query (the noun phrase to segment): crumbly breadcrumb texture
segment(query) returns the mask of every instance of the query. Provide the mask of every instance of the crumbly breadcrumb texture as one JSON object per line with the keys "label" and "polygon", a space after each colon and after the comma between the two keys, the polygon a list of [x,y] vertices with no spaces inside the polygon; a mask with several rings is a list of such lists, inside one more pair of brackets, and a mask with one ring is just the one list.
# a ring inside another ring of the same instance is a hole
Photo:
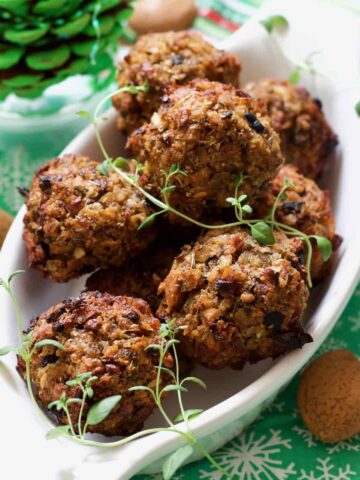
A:
{"label": "crumbly breadcrumb texture", "polygon": [[304,261],[304,245],[298,238],[288,239],[281,233],[275,231],[276,243],[270,246],[263,246],[253,239],[246,228],[233,228],[235,229],[210,231],[199,238],[193,246],[186,246],[174,262],[169,274],[159,288],[163,298],[157,313],[160,318],[167,321],[173,318],[177,318],[177,325],[187,326],[180,333],[180,347],[187,356],[206,367],[217,369],[225,367],[242,368],[246,362],[253,363],[268,357],[274,358],[294,348],[300,348],[304,343],[312,341],[310,335],[305,332],[302,325],[302,319],[309,293],[305,278]]}
{"label": "crumbly breadcrumb texture", "polygon": [[[151,349],[146,350],[147,346],[161,341],[159,335],[160,322],[153,316],[148,305],[145,301],[128,297],[113,296],[105,293],[95,292],[86,292],[77,297],[68,299],[52,307],[33,321],[31,328],[32,333],[31,346],[44,339],[52,339],[58,341],[65,347],[65,352],[51,345],[40,347],[35,350],[31,360],[31,379],[38,401],[46,410],[49,403],[60,398],[64,392],[68,398],[82,398],[80,386],[67,386],[66,382],[85,372],[90,372],[99,378],[92,385],[94,392],[93,398],[87,400],[84,411],[84,419],[92,404],[112,395],[122,395],[120,402],[102,423],[89,427],[89,432],[107,435],[129,435],[141,429],[145,420],[149,417],[155,407],[152,396],[146,391],[128,392],[129,387],[141,385],[153,387],[156,381],[158,358],[156,351]],[[69,404],[73,425],[77,424],[80,407],[78,403]],[[66,424],[67,420],[63,411],[51,410],[57,418],[58,424]],[[171,368],[173,364],[171,356],[167,354],[164,365]],[[25,374],[23,361],[19,357],[18,368],[21,374]],[[169,380],[163,377],[163,384]]]}
{"label": "crumbly breadcrumb texture", "polygon": [[244,86],[244,90],[251,95],[262,100],[265,104],[272,121],[273,128],[280,134],[282,150],[284,154],[286,162],[296,165],[305,176],[315,178],[323,171],[328,161],[329,156],[334,150],[338,142],[336,136],[327,122],[322,111],[322,106],[320,100],[312,98],[308,91],[304,88],[291,85],[287,82],[268,79],[257,82],[251,82]]}
{"label": "crumbly breadcrumb texture", "polygon": [[101,175],[98,170],[98,163],[88,158],[74,155],[65,155],[48,162],[36,173],[26,200],[27,211],[24,218],[24,239],[30,267],[35,268],[43,275],[59,282],[65,282],[95,269],[121,265],[124,261],[145,249],[153,238],[153,233],[150,228],[144,233],[137,230],[142,221],[151,213],[141,193],[127,184],[114,172],[110,171],[108,176]]}
{"label": "crumbly breadcrumb texture", "polygon": [[150,123],[144,125],[130,136],[127,146],[136,159],[145,165],[140,182],[157,196],[164,185],[164,171],[169,172],[172,165],[178,164],[186,176],[179,173],[172,177],[172,183],[177,188],[168,194],[169,203],[175,208],[193,218],[200,218],[218,209],[230,206],[226,198],[234,195],[236,179],[242,174],[243,180],[238,193],[244,193],[253,198],[257,196],[263,184],[274,177],[283,162],[280,146],[280,139],[271,126],[270,120],[260,107],[258,102],[231,86],[205,80],[198,79],[183,87],[177,89],[163,101],[161,108],[153,115]]}
{"label": "crumbly breadcrumb texture", "polygon": [[125,58],[120,62],[118,78],[119,86],[148,84],[149,92],[135,95],[127,93],[120,93],[113,96],[113,105],[119,112],[118,126],[124,133],[129,133],[151,119],[152,114],[160,107],[160,99],[166,92],[167,88],[183,85],[196,78],[205,78],[238,86],[239,82],[240,66],[239,62],[234,55],[217,49],[207,42],[198,34],[185,31],[178,32],[154,33],[141,36]]}
{"label": "crumbly breadcrumb texture", "polygon": [[[264,195],[258,200],[255,215],[261,218],[268,214],[285,183],[286,178],[294,184],[296,188],[290,188],[286,190],[286,198],[279,200],[278,207],[276,211],[276,219],[280,222],[295,228],[308,235],[312,235],[323,236],[332,242],[334,251],[338,246],[339,238],[335,234],[335,222],[331,208],[329,192],[320,188],[313,180],[305,177],[299,172],[298,168],[292,165],[285,165],[280,171],[278,175],[268,184],[264,190]],[[320,250],[317,246],[315,241],[313,241],[313,252],[311,266],[311,276],[314,282],[322,280],[330,271],[333,261],[334,255],[326,262],[323,261]]]}

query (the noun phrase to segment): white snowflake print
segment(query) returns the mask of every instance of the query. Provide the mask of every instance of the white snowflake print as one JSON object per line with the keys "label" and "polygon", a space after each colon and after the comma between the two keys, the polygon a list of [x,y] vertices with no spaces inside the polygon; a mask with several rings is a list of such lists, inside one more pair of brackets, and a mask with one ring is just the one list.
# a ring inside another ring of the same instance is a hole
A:
{"label": "white snowflake print", "polygon": [[354,317],[355,316],[349,316],[348,319],[351,324],[350,331],[353,332],[360,332],[360,312],[358,312],[358,315]]}
{"label": "white snowflake print", "polygon": [[347,440],[345,440],[329,446],[327,448],[328,453],[331,455],[334,453],[343,452],[341,451],[356,452],[360,452],[360,434],[357,435]]}
{"label": "white snowflake print", "polygon": [[269,407],[267,407],[260,415],[259,414],[257,419],[260,420],[264,419],[267,413],[281,413],[284,411],[285,403],[286,402],[280,402],[275,400],[275,401],[271,403]]}
{"label": "white snowflake print", "polygon": [[309,448],[316,446],[317,444],[316,440],[314,436],[310,431],[305,428],[300,427],[296,425],[291,429],[300,437],[301,437]]}
{"label": "white snowflake print", "polygon": [[311,471],[307,473],[301,468],[301,475],[297,480],[354,480],[350,478],[357,474],[352,471],[350,465],[346,465],[345,469],[339,468],[336,470],[334,465],[330,463],[331,459],[330,457],[325,459],[317,458],[317,463],[320,464],[315,467],[316,471]]}
{"label": "white snowflake print", "polygon": [[[233,441],[218,451],[214,456],[220,465],[227,470],[228,473],[235,478],[241,478],[241,480],[287,480],[290,475],[296,474],[294,467],[294,463],[287,465],[283,465],[281,460],[277,457],[283,449],[292,449],[290,439],[282,439],[280,430],[271,430],[269,436],[265,435],[257,435],[253,432],[246,433],[240,436],[239,440]],[[222,478],[221,472],[215,471],[206,472],[208,471],[200,470],[200,479],[219,480]]]}

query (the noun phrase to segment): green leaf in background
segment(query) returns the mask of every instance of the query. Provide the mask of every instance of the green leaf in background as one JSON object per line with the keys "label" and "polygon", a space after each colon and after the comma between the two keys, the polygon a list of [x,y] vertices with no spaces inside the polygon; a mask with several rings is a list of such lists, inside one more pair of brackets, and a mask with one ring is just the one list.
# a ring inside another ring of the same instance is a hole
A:
{"label": "green leaf in background", "polygon": [[181,413],[180,413],[173,419],[174,423],[179,423],[185,420],[185,419],[189,420],[196,417],[200,415],[203,411],[202,409],[189,409],[184,411],[184,415]]}
{"label": "green leaf in background", "polygon": [[250,225],[252,237],[257,240],[260,244],[270,245],[275,243],[275,240],[272,229],[271,230],[270,226],[263,221],[260,221],[256,223],[251,225]]}
{"label": "green leaf in background", "polygon": [[8,345],[10,346],[5,346],[1,348],[0,349],[0,356],[4,356],[11,352],[17,353],[18,352],[18,348],[14,346],[12,346]]}
{"label": "green leaf in background", "polygon": [[289,24],[287,19],[284,16],[280,15],[272,15],[260,21],[260,23],[264,26],[266,30],[270,33],[272,32],[274,28],[287,28]]}
{"label": "green leaf in background", "polygon": [[163,476],[164,480],[170,480],[176,472],[193,453],[194,451],[193,446],[187,445],[175,451],[171,456],[167,458],[163,465]]}
{"label": "green leaf in background", "polygon": [[50,430],[46,433],[46,439],[49,440],[55,439],[65,435],[68,433],[69,433],[70,427],[69,425],[64,425],[66,426],[62,426],[54,428]]}
{"label": "green leaf in background", "polygon": [[332,251],[332,243],[327,238],[320,236],[314,236],[314,237],[319,248],[321,253],[322,259],[326,262],[328,261],[331,255]]}
{"label": "green leaf in background", "polygon": [[115,395],[106,398],[93,405],[89,410],[87,417],[87,425],[96,425],[100,423],[107,418],[110,413],[116,406],[121,400],[121,395]]}
{"label": "green leaf in background", "polygon": [[360,117],[360,101],[358,101],[355,106],[355,110],[358,116]]}

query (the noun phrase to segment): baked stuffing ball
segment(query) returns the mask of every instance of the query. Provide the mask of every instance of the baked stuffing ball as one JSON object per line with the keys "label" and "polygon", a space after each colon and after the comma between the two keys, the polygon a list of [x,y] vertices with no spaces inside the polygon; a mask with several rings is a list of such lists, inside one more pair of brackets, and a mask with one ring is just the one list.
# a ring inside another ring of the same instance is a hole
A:
{"label": "baked stuffing ball", "polygon": [[184,31],[178,32],[154,33],[141,36],[125,58],[120,62],[118,78],[119,86],[148,84],[149,92],[135,95],[127,93],[120,93],[113,96],[113,105],[119,112],[118,126],[124,133],[129,133],[145,122],[150,120],[151,115],[160,107],[160,100],[169,86],[183,85],[196,78],[206,78],[238,86],[240,69],[240,64],[236,57],[231,54],[217,49],[204,40],[200,35]]}
{"label": "baked stuffing ball", "polygon": [[327,122],[322,111],[321,102],[317,99],[313,99],[305,88],[295,86],[283,81],[269,79],[261,81],[248,83],[243,89],[255,98],[260,98],[265,104],[272,121],[273,128],[280,134],[282,148],[286,162],[294,164],[299,167],[301,173],[311,178],[316,178],[323,170],[326,165],[329,156],[333,151],[338,142],[336,136]]}
{"label": "baked stuffing ball", "polygon": [[167,275],[171,267],[173,261],[178,252],[175,247],[161,245],[160,247],[150,248],[142,254],[131,261],[127,262],[120,267],[104,270],[99,270],[94,273],[87,279],[86,286],[87,290],[97,290],[101,292],[107,292],[116,295],[125,295],[143,299],[147,301],[154,313],[159,305],[160,299],[157,293],[158,286]]}
{"label": "baked stuffing ball", "polygon": [[[37,399],[44,408],[48,408],[48,404],[59,399],[64,392],[67,398],[83,398],[80,386],[69,386],[65,384],[80,374],[90,372],[98,378],[91,384],[94,392],[93,398],[88,398],[85,405],[84,420],[91,405],[107,397],[114,395],[122,395],[121,400],[104,421],[97,425],[89,426],[89,432],[107,435],[129,435],[141,429],[144,422],[154,410],[155,406],[152,396],[146,391],[127,391],[131,387],[141,385],[153,387],[156,382],[158,355],[154,349],[145,350],[149,344],[160,342],[159,332],[160,322],[152,316],[149,306],[145,301],[128,297],[114,296],[97,292],[86,292],[75,298],[70,298],[54,306],[35,319],[31,327],[31,346],[44,339],[53,339],[65,346],[65,351],[50,345],[36,348],[33,354],[30,367],[31,379]],[[80,406],[77,402],[69,405],[73,425],[77,424]],[[64,412],[53,410],[59,424],[66,424],[67,420]],[[25,367],[20,357],[18,367],[21,374],[25,375]],[[173,364],[171,356],[167,355],[165,359],[166,366],[171,368]],[[166,384],[167,380],[164,376],[161,383]]]}
{"label": "baked stuffing ball", "polygon": [[231,229],[222,229],[211,231],[205,234],[192,246],[186,246],[174,262],[169,274],[159,287],[159,291],[164,296],[157,313],[160,318],[168,321],[173,318],[177,318],[176,325],[186,325],[179,335],[179,347],[189,357],[206,367],[218,369],[228,366],[241,369],[246,362],[253,363],[268,357],[274,358],[294,348],[299,348],[305,343],[311,341],[311,336],[304,332],[301,321],[306,306],[309,293],[305,278],[303,242],[297,238],[289,239],[280,232],[275,232],[276,244],[269,246],[261,245],[251,237],[247,229],[238,227]]}
{"label": "baked stuffing ball", "polygon": [[97,268],[103,268],[120,265],[126,260],[145,249],[153,238],[152,230],[147,229],[146,233],[137,231],[139,225],[149,214],[149,208],[140,193],[126,183],[114,172],[109,172],[108,176],[101,175],[98,171],[98,163],[87,158],[74,155],[65,155],[48,162],[36,173],[26,200],[27,212],[24,219],[24,238],[30,266],[36,269],[43,275],[59,282],[65,282]]}
{"label": "baked stuffing ball", "polygon": [[[332,213],[329,194],[327,190],[323,190],[311,179],[304,177],[294,165],[285,165],[264,190],[264,195],[259,200],[255,209],[255,216],[262,217],[269,213],[276,199],[284,185],[287,178],[296,188],[290,188],[286,190],[286,198],[279,200],[278,207],[276,211],[276,219],[280,222],[295,228],[308,235],[313,235],[322,236],[328,239],[333,245],[333,249],[336,249],[339,239],[335,234],[335,221]],[[333,256],[325,263],[322,257],[320,250],[317,246],[315,241],[313,241],[313,252],[311,266],[311,275],[314,282],[318,282],[326,276],[331,268]]]}
{"label": "baked stuffing ball", "polygon": [[164,101],[158,112],[154,113],[150,123],[144,125],[130,136],[127,146],[138,161],[144,164],[144,169],[140,180],[145,187],[158,196],[164,184],[164,171],[169,173],[172,166],[177,164],[186,175],[178,173],[171,178],[170,185],[175,185],[176,189],[167,194],[170,205],[193,218],[199,218],[217,209],[230,206],[225,199],[234,195],[236,178],[242,174],[243,180],[238,191],[255,198],[263,184],[274,177],[283,162],[279,137],[271,126],[270,120],[259,107],[259,102],[231,86],[203,79],[198,79],[176,90]]}

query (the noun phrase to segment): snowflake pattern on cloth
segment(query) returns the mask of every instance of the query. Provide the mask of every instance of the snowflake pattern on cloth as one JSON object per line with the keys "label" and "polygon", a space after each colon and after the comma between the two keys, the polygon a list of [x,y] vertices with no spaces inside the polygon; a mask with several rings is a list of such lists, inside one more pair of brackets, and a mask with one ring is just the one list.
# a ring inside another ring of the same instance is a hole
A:
{"label": "snowflake pattern on cloth", "polygon": [[[234,441],[218,451],[214,456],[221,466],[234,478],[240,478],[243,480],[261,480],[261,478],[266,478],[276,480],[287,480],[291,474],[295,473],[293,461],[290,465],[283,465],[283,463],[278,457],[283,449],[291,449],[291,439],[282,439],[280,430],[271,430],[268,435],[264,434],[258,437],[254,432],[248,432],[240,436],[239,441]],[[200,470],[200,479],[218,480],[221,478],[218,471],[209,472]]]}

